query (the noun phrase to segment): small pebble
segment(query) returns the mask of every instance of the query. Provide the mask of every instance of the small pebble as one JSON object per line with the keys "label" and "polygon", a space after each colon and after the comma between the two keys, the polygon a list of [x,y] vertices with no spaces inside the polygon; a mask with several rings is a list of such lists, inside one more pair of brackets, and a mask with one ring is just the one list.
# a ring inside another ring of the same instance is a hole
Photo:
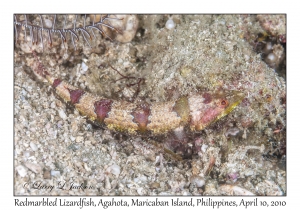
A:
{"label": "small pebble", "polygon": [[30,146],[33,151],[37,151],[38,147],[36,146],[37,145],[32,142],[30,142]]}
{"label": "small pebble", "polygon": [[48,19],[44,19],[44,22],[43,20],[45,27],[50,28],[52,27],[52,21]]}
{"label": "small pebble", "polygon": [[208,146],[209,145],[203,144],[201,148],[201,150],[204,154],[206,150],[207,150]]}
{"label": "small pebble", "polygon": [[58,113],[60,117],[64,120],[68,119],[67,118],[67,116],[64,111],[65,110],[60,109],[59,111],[58,109]]}
{"label": "small pebble", "polygon": [[85,146],[90,146],[91,145],[91,141],[85,141],[84,144],[85,142]]}
{"label": "small pebble", "polygon": [[29,158],[29,157],[33,156],[33,152],[29,151],[24,151],[23,154],[25,158]]}
{"label": "small pebble", "polygon": [[40,166],[37,164],[29,162],[25,162],[24,165],[28,168],[35,173],[40,173],[42,170],[41,166]]}
{"label": "small pebble", "polygon": [[86,171],[91,171],[91,168],[88,167],[87,163],[84,163],[84,167]]}
{"label": "small pebble", "polygon": [[150,185],[150,189],[155,189],[160,187],[160,184],[157,182],[152,183]]}
{"label": "small pebble", "polygon": [[109,189],[107,190],[111,189],[111,185],[109,179],[108,175],[107,177],[106,175],[105,182],[105,189]]}
{"label": "small pebble", "polygon": [[266,50],[270,51],[270,49],[271,51],[273,47],[271,42],[268,42],[266,45]]}
{"label": "small pebble", "polygon": [[196,184],[194,185],[199,188],[200,187],[204,186],[205,184],[205,179],[203,177],[197,176],[192,176],[190,181],[192,184]]}
{"label": "small pebble", "polygon": [[269,53],[271,54],[268,54],[267,58],[270,62],[275,60],[275,55],[273,53]]}
{"label": "small pebble", "polygon": [[76,139],[77,144],[78,143],[83,141],[84,139],[84,137],[82,136],[77,136]]}
{"label": "small pebble", "polygon": [[54,109],[56,108],[56,103],[53,101],[50,105],[51,108]]}
{"label": "small pebble", "polygon": [[25,177],[27,175],[27,171],[25,167],[21,165],[20,165],[16,167],[16,169],[18,173],[21,177]]}
{"label": "small pebble", "polygon": [[170,30],[176,27],[174,26],[176,25],[172,19],[170,19],[166,22],[165,27]]}
{"label": "small pebble", "polygon": [[234,136],[236,136],[239,132],[240,130],[236,127],[232,127],[234,128],[230,128],[226,131],[225,136],[228,137],[229,135]]}
{"label": "small pebble", "polygon": [[141,186],[140,188],[136,188],[138,189],[136,190],[139,195],[145,195],[146,192],[145,191]]}
{"label": "small pebble", "polygon": [[240,175],[236,172],[232,172],[232,173],[227,174],[227,179],[233,182],[236,182],[239,176]]}
{"label": "small pebble", "polygon": [[123,24],[119,27],[123,29],[122,32],[123,33],[117,33],[116,36],[116,40],[123,43],[129,42],[133,39],[135,35],[139,25],[139,21],[137,15],[122,15],[118,15],[118,18],[123,18],[123,23]]}
{"label": "small pebble", "polygon": [[110,167],[111,173],[115,175],[116,176],[118,176],[120,173],[120,166],[119,166],[115,164],[111,166]]}
{"label": "small pebble", "polygon": [[50,171],[51,176],[59,177],[60,175],[60,171],[57,171],[51,170],[51,173]]}
{"label": "small pebble", "polygon": [[88,69],[88,66],[84,63],[86,62],[82,62],[81,69],[82,70],[81,73],[85,73]]}
{"label": "small pebble", "polygon": [[51,174],[49,170],[46,170],[43,175],[43,178],[46,179],[51,179]]}
{"label": "small pebble", "polygon": [[246,176],[250,176],[254,175],[254,171],[249,169],[246,169],[244,172],[245,177]]}

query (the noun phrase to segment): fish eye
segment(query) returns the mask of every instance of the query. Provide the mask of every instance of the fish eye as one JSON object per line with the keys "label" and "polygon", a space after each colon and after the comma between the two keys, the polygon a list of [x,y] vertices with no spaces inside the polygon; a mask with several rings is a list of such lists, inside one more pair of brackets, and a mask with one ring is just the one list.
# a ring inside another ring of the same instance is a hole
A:
{"label": "fish eye", "polygon": [[228,106],[229,102],[225,99],[221,99],[218,104],[219,107],[224,108]]}

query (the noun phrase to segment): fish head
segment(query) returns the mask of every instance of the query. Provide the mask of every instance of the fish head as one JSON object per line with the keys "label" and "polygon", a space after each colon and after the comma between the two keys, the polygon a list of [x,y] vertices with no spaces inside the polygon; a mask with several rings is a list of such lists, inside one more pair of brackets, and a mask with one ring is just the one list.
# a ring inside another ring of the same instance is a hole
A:
{"label": "fish head", "polygon": [[211,124],[217,121],[231,112],[234,108],[240,104],[244,97],[244,93],[237,91],[224,90],[220,90],[212,93],[206,92],[202,94],[198,94],[190,98],[189,102],[190,106],[191,126],[191,130],[200,131],[202,130]]}

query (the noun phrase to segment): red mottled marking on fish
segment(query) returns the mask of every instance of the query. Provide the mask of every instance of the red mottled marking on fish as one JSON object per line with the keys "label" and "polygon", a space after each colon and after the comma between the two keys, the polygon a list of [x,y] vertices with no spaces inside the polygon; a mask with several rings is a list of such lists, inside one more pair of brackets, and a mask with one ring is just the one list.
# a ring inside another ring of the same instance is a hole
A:
{"label": "red mottled marking on fish", "polygon": [[81,97],[85,92],[83,90],[77,89],[75,90],[69,90],[70,94],[71,102],[72,104],[76,104],[80,102],[79,101]]}
{"label": "red mottled marking on fish", "polygon": [[104,119],[108,116],[109,111],[111,110],[111,106],[113,102],[112,100],[108,99],[101,99],[100,101],[96,101],[94,104],[95,112],[97,116],[97,120],[101,123],[103,123]]}
{"label": "red mottled marking on fish", "polygon": [[55,79],[52,85],[53,88],[55,88],[63,81],[59,79]]}
{"label": "red mottled marking on fish", "polygon": [[149,104],[145,103],[139,106],[132,112],[132,116],[134,117],[133,121],[138,124],[139,128],[141,132],[145,132],[147,128],[148,123],[150,123],[149,118],[151,112]]}
{"label": "red mottled marking on fish", "polygon": [[207,93],[205,93],[202,95],[204,99],[203,103],[207,104],[211,102],[212,101],[212,97],[211,94]]}
{"label": "red mottled marking on fish", "polygon": [[210,122],[213,119],[219,114],[219,111],[217,109],[213,108],[209,108],[205,113],[201,119],[200,123],[202,124],[206,124]]}

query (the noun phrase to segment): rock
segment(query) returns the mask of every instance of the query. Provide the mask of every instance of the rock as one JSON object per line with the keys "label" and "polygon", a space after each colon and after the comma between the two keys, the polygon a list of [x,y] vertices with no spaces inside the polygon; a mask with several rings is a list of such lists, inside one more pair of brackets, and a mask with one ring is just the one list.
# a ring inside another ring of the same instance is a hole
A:
{"label": "rock", "polygon": [[[138,26],[139,21],[138,20],[137,15],[122,15],[126,17],[123,18],[122,30],[122,33],[117,34],[116,39],[118,41],[123,43],[128,42],[130,42],[134,37],[136,33]],[[119,16],[121,15],[116,15]]]}
{"label": "rock", "polygon": [[[138,27],[139,21],[137,15],[114,15],[113,18],[117,18],[115,19],[110,19],[110,24],[119,31],[119,34],[116,30],[112,30],[108,28],[104,27],[103,28],[103,29],[108,36],[111,37],[111,38],[123,43],[130,42],[134,37],[136,33]],[[97,21],[97,16],[96,19]]]}
{"label": "rock", "polygon": [[51,173],[51,176],[59,177],[61,175],[60,172],[61,171],[57,171],[51,170],[50,175]]}
{"label": "rock", "polygon": [[229,135],[234,136],[235,136],[241,131],[236,127],[232,127],[234,128],[230,128],[225,132],[225,136],[228,137]]}
{"label": "rock", "polygon": [[37,151],[38,149],[38,148],[35,143],[31,142],[30,141],[30,146],[33,151]]}
{"label": "rock", "polygon": [[204,154],[205,153],[208,147],[208,145],[204,144],[203,144],[201,148],[201,150]]}
{"label": "rock", "polygon": [[172,19],[171,18],[169,19],[168,20],[165,25],[166,28],[170,30],[174,28],[175,28],[176,25]]}
{"label": "rock", "polygon": [[88,69],[88,67],[85,62],[82,62],[81,67],[81,73],[84,74]]}
{"label": "rock", "polygon": [[91,168],[88,167],[87,163],[84,163],[84,169],[87,171],[91,171]]}
{"label": "rock", "polygon": [[190,182],[195,185],[195,186],[199,188],[204,186],[205,184],[205,179],[203,177],[195,175],[194,175],[190,178]]}
{"label": "rock", "polygon": [[83,141],[84,139],[84,137],[82,136],[77,136],[76,139],[77,144],[78,143]]}
{"label": "rock", "polygon": [[106,176],[105,181],[105,189],[106,189],[110,190],[111,189],[111,185],[109,179],[109,178],[110,177]]}
{"label": "rock", "polygon": [[65,113],[63,109],[59,109],[58,112],[59,116],[64,120],[68,119],[67,118],[67,115]]}
{"label": "rock", "polygon": [[140,195],[141,196],[146,194],[146,190],[144,188],[140,187],[141,188],[137,188],[136,190],[139,196]]}
{"label": "rock", "polygon": [[33,156],[34,154],[34,152],[30,151],[25,151],[24,150],[23,155],[26,159]]}
{"label": "rock", "polygon": [[25,177],[27,175],[27,171],[25,167],[21,165],[20,165],[16,167],[16,169],[18,173],[21,177]]}
{"label": "rock", "polygon": [[46,170],[43,175],[43,178],[46,179],[51,179],[51,174],[49,170]]}
{"label": "rock", "polygon": [[149,188],[152,189],[156,189],[160,187],[160,184],[158,182],[155,182],[151,183]]}
{"label": "rock", "polygon": [[284,14],[278,15],[277,13],[276,15],[272,14],[259,14],[261,15],[257,15],[257,19],[258,19],[262,27],[267,31],[273,35],[284,34],[286,34],[286,19]]}
{"label": "rock", "polygon": [[25,162],[24,165],[28,168],[35,173],[40,173],[42,170],[41,166],[40,166],[37,164],[29,162]]}
{"label": "rock", "polygon": [[116,176],[118,176],[120,173],[120,166],[119,166],[115,164],[111,166],[110,165],[110,169],[111,173],[115,175]]}

